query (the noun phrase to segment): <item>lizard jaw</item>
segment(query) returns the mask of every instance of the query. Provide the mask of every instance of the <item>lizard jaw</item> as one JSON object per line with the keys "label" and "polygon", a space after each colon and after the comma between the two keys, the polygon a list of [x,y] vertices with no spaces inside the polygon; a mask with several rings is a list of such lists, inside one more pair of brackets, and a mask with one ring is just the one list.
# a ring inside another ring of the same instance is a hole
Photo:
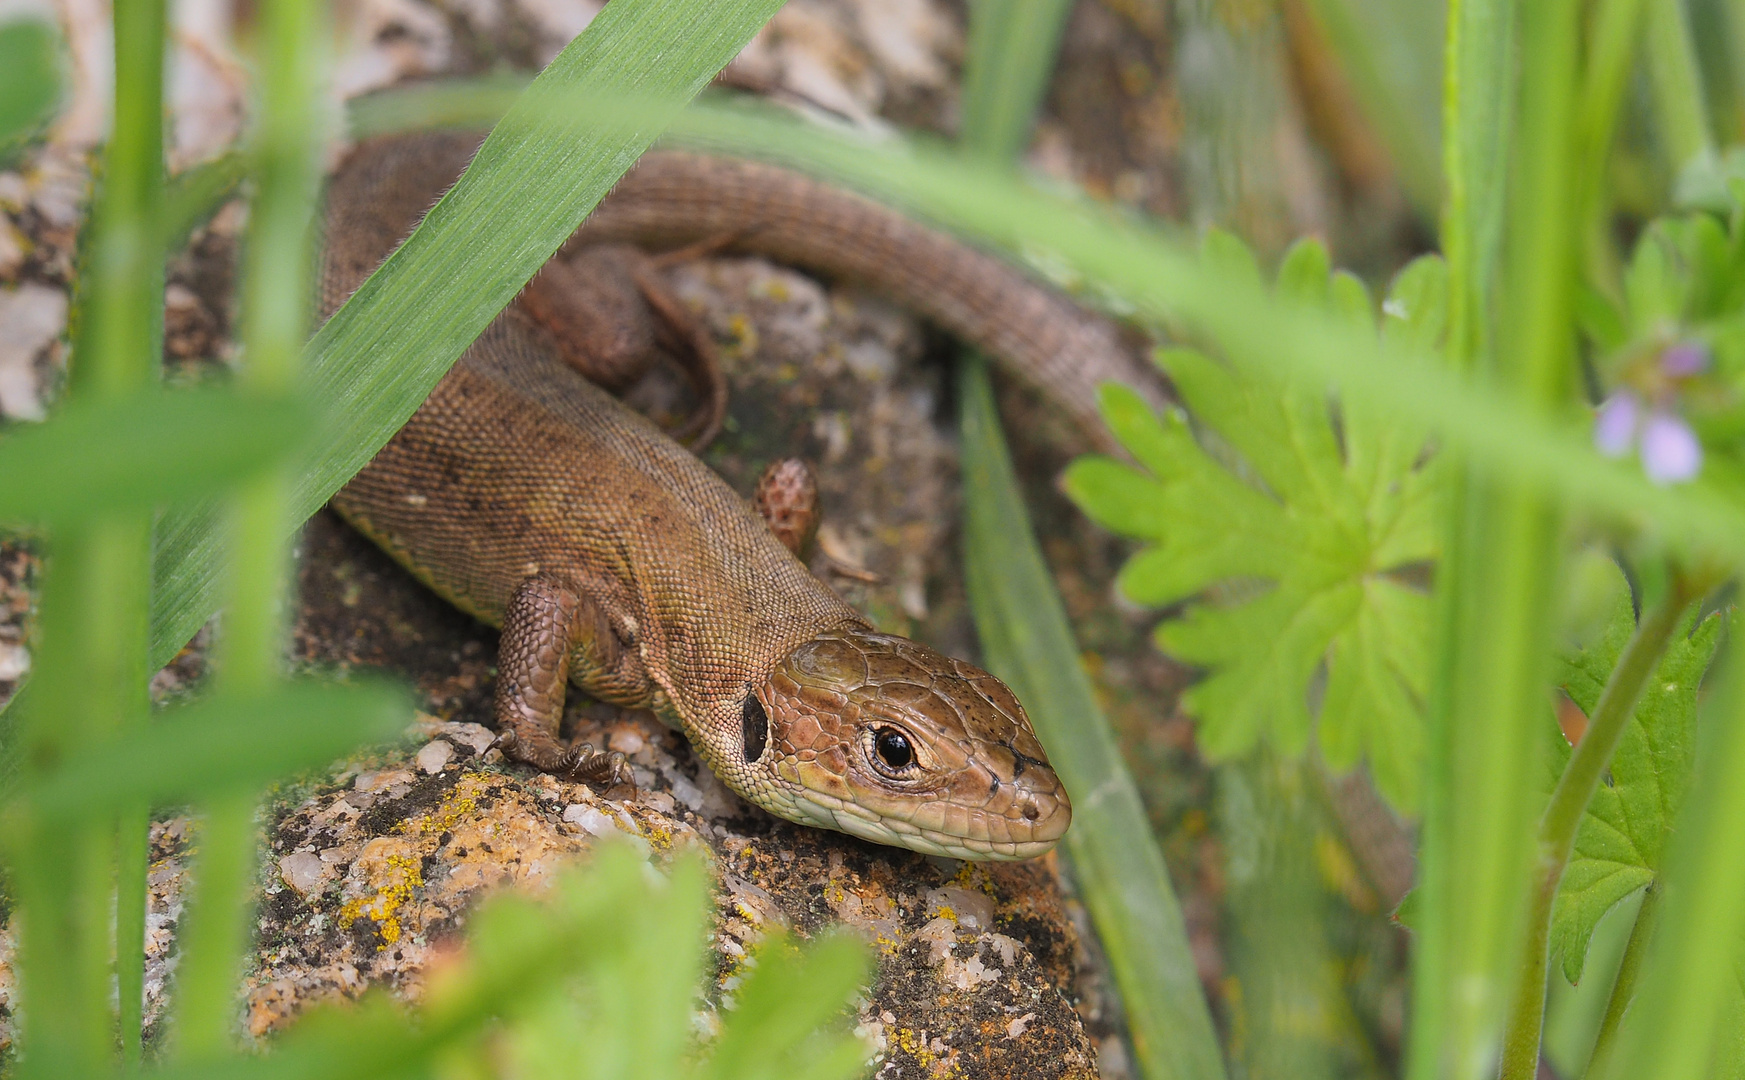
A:
{"label": "lizard jaw", "polygon": [[823,633],[785,657],[762,684],[748,689],[734,746],[716,769],[741,795],[784,818],[926,853],[973,860],[1013,860],[1039,856],[1053,847],[1071,822],[1071,804],[1012,692],[990,674],[903,638],[854,628]]}

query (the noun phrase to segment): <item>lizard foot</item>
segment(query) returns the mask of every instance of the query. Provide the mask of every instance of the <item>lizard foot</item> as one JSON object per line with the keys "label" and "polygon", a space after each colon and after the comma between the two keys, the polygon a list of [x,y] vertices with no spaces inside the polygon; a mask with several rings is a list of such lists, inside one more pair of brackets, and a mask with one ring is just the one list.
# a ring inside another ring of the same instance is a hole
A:
{"label": "lizard foot", "polygon": [[635,781],[624,754],[616,751],[595,751],[591,744],[582,743],[570,749],[565,755],[567,774],[573,779],[604,790],[621,786],[635,787]]}
{"label": "lizard foot", "polygon": [[615,751],[609,752],[597,751],[588,743],[566,749],[553,742],[549,745],[522,740],[513,729],[500,732],[491,745],[510,759],[532,766],[541,771],[605,790],[623,785],[635,789],[635,782],[624,754]]}

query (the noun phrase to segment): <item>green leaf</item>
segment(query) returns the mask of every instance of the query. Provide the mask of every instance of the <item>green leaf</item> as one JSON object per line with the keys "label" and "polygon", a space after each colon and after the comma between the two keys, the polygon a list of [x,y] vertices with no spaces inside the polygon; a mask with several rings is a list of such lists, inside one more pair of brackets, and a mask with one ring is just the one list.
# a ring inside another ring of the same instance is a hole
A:
{"label": "green leaf", "polygon": [[214,494],[284,459],[304,443],[313,418],[307,403],[205,388],[167,391],[151,390],[126,399],[71,405],[43,424],[15,427],[0,438],[0,521],[66,523],[99,514],[152,509],[180,500]]}
{"label": "green leaf", "polygon": [[[1564,974],[1572,984],[1580,979],[1594,926],[1617,902],[1658,880],[1664,846],[1692,776],[1698,688],[1718,648],[1722,623],[1719,612],[1697,622],[1694,609],[1661,662],[1616,747],[1607,781],[1597,790],[1582,823],[1553,910],[1550,941],[1553,954],[1561,954]],[[1610,623],[1601,638],[1586,648],[1560,657],[1558,680],[1572,701],[1586,713],[1593,709],[1636,623],[1627,589],[1621,591]],[[1557,738],[1554,767],[1559,774],[1570,757],[1570,746]]]}
{"label": "green leaf", "polygon": [[834,933],[798,948],[779,931],[764,939],[755,955],[755,963],[735,994],[735,1009],[725,1017],[724,1028],[701,1075],[712,1080],[745,1080],[776,1076],[810,1080],[845,1080],[862,1072],[869,1051],[863,1042],[845,1031],[827,1032],[827,1025],[839,1022],[868,975],[868,951],[864,943],[847,933]]}
{"label": "green leaf", "polygon": [[[1305,749],[1311,732],[1310,683],[1326,675],[1319,717],[1319,748],[1334,768],[1348,768],[1367,754],[1378,787],[1398,808],[1415,808],[1424,747],[1423,714],[1431,601],[1410,572],[1436,555],[1436,471],[1422,465],[1426,433],[1355,399],[1338,408],[1319,395],[1246,377],[1199,352],[1175,348],[1157,355],[1205,436],[1199,440],[1181,412],[1153,415],[1131,390],[1106,386],[1101,402],[1110,427],[1142,468],[1095,456],[1075,462],[1066,475],[1066,490],[1088,515],[1109,529],[1150,542],[1121,570],[1120,587],[1135,601],[1160,607],[1186,601],[1185,611],[1159,625],[1157,641],[1172,656],[1208,669],[1207,677],[1184,694],[1184,705],[1200,721],[1199,744],[1214,759],[1246,754],[1264,737],[1293,755]],[[1421,259],[1400,274],[1384,307],[1383,335],[1407,347],[1434,349],[1446,330],[1446,272],[1439,260]],[[1325,250],[1304,242],[1289,252],[1278,275],[1280,296],[1325,307],[1354,325],[1375,326],[1367,294],[1353,277],[1329,274]],[[1246,277],[1253,258],[1230,236],[1212,232],[1206,243],[1207,259]]]}
{"label": "green leaf", "polygon": [[61,94],[58,35],[51,24],[38,18],[19,18],[0,23],[0,160],[4,160],[19,143],[49,117]]}

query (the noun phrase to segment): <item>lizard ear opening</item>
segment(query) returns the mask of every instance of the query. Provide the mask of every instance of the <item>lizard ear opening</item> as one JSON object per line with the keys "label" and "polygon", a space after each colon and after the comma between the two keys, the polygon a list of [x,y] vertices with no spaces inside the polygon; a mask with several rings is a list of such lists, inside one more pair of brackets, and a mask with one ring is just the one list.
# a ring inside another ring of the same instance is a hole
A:
{"label": "lizard ear opening", "polygon": [[755,694],[748,689],[742,711],[742,741],[744,760],[748,763],[755,763],[762,757],[767,744],[768,730],[768,720],[767,713]]}

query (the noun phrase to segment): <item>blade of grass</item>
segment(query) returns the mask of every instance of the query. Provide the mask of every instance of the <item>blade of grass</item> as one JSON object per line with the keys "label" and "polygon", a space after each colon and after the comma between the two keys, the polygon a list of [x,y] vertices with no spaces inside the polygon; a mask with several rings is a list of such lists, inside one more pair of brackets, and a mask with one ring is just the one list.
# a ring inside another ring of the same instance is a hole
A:
{"label": "blade of grass", "polygon": [[812,129],[743,108],[699,104],[673,125],[676,140],[695,147],[750,153],[803,167],[1009,250],[1044,253],[1050,265],[1070,267],[1088,286],[1107,288],[1144,315],[1172,326],[1186,320],[1224,345],[1235,363],[1337,389],[1341,395],[1430,428],[1478,465],[1544,490],[1567,506],[1642,532],[1675,551],[1712,552],[1733,566],[1745,565],[1745,512],[1731,491],[1705,478],[1675,488],[1649,483],[1636,463],[1604,459],[1592,447],[1588,423],[1527,407],[1485,380],[1453,372],[1432,358],[1361,332],[1311,307],[1276,299],[1240,275],[1201,264],[1196,254],[1144,223],[1036,191],[1003,171],[974,166],[922,145],[880,145]]}
{"label": "blade of grass", "polygon": [[1073,794],[1075,820],[1063,842],[1128,1009],[1132,1038],[1141,1073],[1148,1078],[1223,1078],[1225,1072],[1178,905],[1146,814],[1083,668],[1061,602],[1034,540],[999,426],[984,362],[973,360],[960,365],[966,583],[988,667],[1016,691],[1066,788]]}
{"label": "blade of grass", "polygon": [[1633,1000],[1638,979],[1659,919],[1659,910],[1666,890],[1657,883],[1647,890],[1638,909],[1594,1042],[1592,1053],[1583,1076],[1595,1080],[1603,1080],[1611,1074],[1620,1041],[1622,1023]]}
{"label": "blade of grass", "polygon": [[1674,175],[1699,156],[1714,154],[1705,96],[1683,0],[1646,0],[1648,65],[1658,121],[1656,125]]}
{"label": "blade of grass", "polygon": [[[69,373],[69,395],[74,402],[113,402],[138,393],[155,379],[160,354],[163,268],[160,220],[163,168],[163,0],[119,0],[114,7],[115,94],[111,137],[82,254],[78,323]],[[41,635],[30,711],[22,718],[20,758],[28,775],[96,749],[142,720],[147,708],[145,654],[149,586],[150,520],[145,510],[122,511],[55,533],[49,546],[39,623]],[[137,913],[145,884],[143,866],[127,866],[117,876],[118,819],[114,814],[65,830],[34,816],[14,834],[23,844],[13,861],[22,910],[21,957],[26,1075],[90,1075],[111,1063],[116,1031],[111,1013],[110,901],[114,887],[123,891],[118,911]],[[125,965],[119,984],[129,993],[141,983],[132,968],[143,962],[142,947]],[[130,950],[144,932],[130,917],[117,939]],[[131,835],[118,845],[124,850],[138,847]]]}
{"label": "blade of grass", "polygon": [[[1443,249],[1450,268],[1449,325],[1445,359],[1450,370],[1463,372],[1487,365],[1495,330],[1490,301],[1498,261],[1507,183],[1508,149],[1513,120],[1515,6],[1512,0],[1448,0],[1443,71],[1443,167],[1446,196],[1442,219]],[[1436,595],[1437,642],[1427,715],[1424,817],[1418,875],[1419,924],[1412,941],[1413,1012],[1403,1072],[1414,1080],[1428,1080],[1441,1074],[1452,1013],[1447,987],[1455,963],[1453,934],[1442,931],[1453,921],[1457,792],[1450,688],[1456,668],[1461,592],[1452,584],[1470,571],[1475,556],[1461,522],[1472,491],[1463,457],[1473,449],[1458,442],[1446,449],[1450,477]]]}
{"label": "blade of grass", "polygon": [[185,170],[169,180],[164,196],[163,227],[166,253],[176,253],[185,247],[193,231],[203,224],[234,194],[248,175],[250,164],[245,153],[231,151]]}
{"label": "blade of grass", "polygon": [[[1431,15],[1434,5],[1376,3],[1359,0],[1309,0],[1308,10],[1331,46],[1363,109],[1383,140],[1401,185],[1416,210],[1429,217],[1441,205],[1442,183],[1436,153],[1434,82],[1427,102],[1424,94],[1412,92],[1433,77],[1436,44],[1441,35],[1424,32],[1423,24]],[[1430,53],[1428,66],[1419,52]],[[1433,73],[1427,78],[1422,71],[1427,65]]]}
{"label": "blade of grass", "polygon": [[1588,279],[1615,293],[1621,287],[1619,264],[1611,222],[1606,173],[1623,96],[1637,53],[1644,0],[1600,0],[1591,17],[1577,123],[1580,159],[1577,200],[1583,228]]}
{"label": "blade of grass", "polygon": [[[243,281],[243,338],[245,362],[239,381],[249,393],[288,395],[298,382],[299,351],[307,332],[312,250],[309,225],[320,175],[317,118],[326,9],[302,0],[266,0],[258,10],[262,81],[260,119],[251,155],[256,171]],[[176,1054],[193,1059],[218,1056],[230,1042],[240,973],[253,909],[256,798],[241,791],[206,803],[188,910],[182,923],[175,1020]],[[241,488],[229,510],[231,587],[222,634],[215,649],[216,693],[223,695],[267,694],[280,680],[285,618],[283,598],[289,572],[290,478],[281,467],[253,478]]]}
{"label": "blade of grass", "polygon": [[387,89],[353,99],[347,105],[347,124],[350,136],[358,140],[407,130],[443,128],[480,129],[490,127],[511,109],[532,80],[518,72],[501,72],[473,78],[448,80]]}
{"label": "blade of grass", "polygon": [[1028,143],[1035,113],[1047,88],[1064,22],[1072,6],[1070,0],[1036,0],[1018,5],[1005,0],[972,0],[963,90],[963,146],[971,153],[1002,164],[1018,158]]}
{"label": "blade of grass", "polygon": [[[1421,934],[1439,954],[1436,980],[1420,979],[1415,985],[1440,1021],[1435,1041],[1413,1052],[1419,1075],[1473,1080],[1494,1074],[1502,1021],[1511,1001],[1529,879],[1532,794],[1544,697],[1561,521],[1547,492],[1522,484],[1513,469],[1468,472],[1462,494],[1464,519],[1452,522],[1448,545],[1456,560],[1438,570],[1443,593],[1440,656],[1433,695],[1439,710],[1432,727],[1446,785],[1426,826],[1429,857],[1445,860],[1433,882],[1436,892]],[[1578,5],[1572,0],[1526,4],[1521,11],[1521,52],[1533,59],[1520,74],[1519,122],[1502,267],[1501,315],[1492,378],[1532,412],[1545,417],[1564,407],[1572,368],[1573,218],[1567,197],[1574,166],[1573,124]],[[1416,1029],[1414,1043],[1432,1035]]]}
{"label": "blade of grass", "polygon": [[[1149,1078],[1222,1077],[1222,1061],[1187,947],[1180,911],[1136,791],[1085,680],[1058,595],[1033,543],[991,397],[984,359],[970,352],[960,362],[966,500],[965,541],[971,603],[991,668],[1012,677],[1023,671],[1030,685],[1012,684],[1037,719],[1040,737],[1051,745],[1082,738],[1085,752],[1053,757],[1070,790],[1094,792],[1090,809],[1081,797],[1076,828],[1069,831],[1066,850],[1127,1005],[1128,1031],[1142,1075]],[[1049,76],[1068,4],[1014,5],[994,0],[978,0],[972,9],[963,142],[968,153],[996,167],[1008,167],[1021,151]],[[1110,851],[1134,843],[1137,863],[1113,863]],[[1064,717],[1078,715],[1080,733],[1065,732]],[[1045,606],[1013,603],[1021,597]]]}
{"label": "blade of grass", "polygon": [[[329,417],[317,443],[326,451],[300,471],[289,518],[300,523],[363,466],[423,401],[443,373],[563,241],[679,108],[711,79],[780,5],[780,0],[615,0],[548,66],[486,141],[472,165],[405,243],[317,334],[304,351],[313,397]],[[155,664],[170,658],[216,609],[218,538],[207,516],[188,510],[171,516],[158,530],[151,654]],[[610,93],[640,95],[653,106],[631,124],[590,123],[586,110],[593,98]]]}
{"label": "blade of grass", "polygon": [[1594,1078],[1652,1076],[1659,1080],[1693,1080],[1708,1075],[1726,983],[1735,978],[1745,934],[1745,860],[1738,856],[1745,842],[1745,720],[1745,637],[1733,626],[1722,683],[1703,711],[1699,734],[1697,775],[1673,836],[1666,877],[1666,892],[1634,1005],[1625,1019],[1620,1063],[1603,1074],[1589,1069]]}

